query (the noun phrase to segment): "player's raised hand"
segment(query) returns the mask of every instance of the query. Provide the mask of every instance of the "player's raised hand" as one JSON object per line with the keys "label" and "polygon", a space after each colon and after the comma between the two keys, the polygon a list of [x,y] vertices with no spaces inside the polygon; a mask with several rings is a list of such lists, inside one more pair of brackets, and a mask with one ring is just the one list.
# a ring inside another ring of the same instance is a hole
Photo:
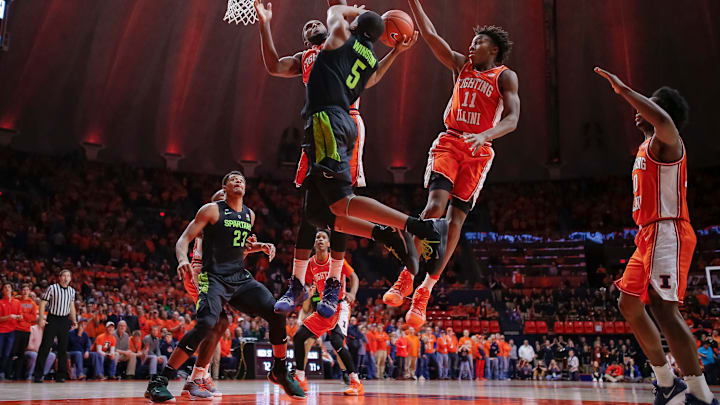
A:
{"label": "player's raised hand", "polygon": [[403,35],[403,41],[397,41],[395,47],[396,51],[399,53],[403,52],[410,48],[418,41],[419,31],[414,31],[414,32],[411,38],[409,38],[405,35]]}
{"label": "player's raised hand", "polygon": [[619,94],[627,87],[617,76],[599,67],[595,67],[594,72],[603,77],[610,83],[616,93]]}
{"label": "player's raised hand", "polygon": [[490,139],[490,135],[487,131],[480,133],[476,134],[466,133],[461,136],[464,138],[464,142],[469,145],[472,152],[473,156],[475,156],[480,148]]}
{"label": "player's raised hand", "polygon": [[258,18],[261,23],[265,23],[269,22],[272,18],[272,4],[268,2],[265,7],[262,0],[255,0],[254,5]]}
{"label": "player's raised hand", "polygon": [[270,263],[274,258],[276,253],[276,248],[274,244],[268,243],[263,243],[261,248],[264,253],[268,255]]}

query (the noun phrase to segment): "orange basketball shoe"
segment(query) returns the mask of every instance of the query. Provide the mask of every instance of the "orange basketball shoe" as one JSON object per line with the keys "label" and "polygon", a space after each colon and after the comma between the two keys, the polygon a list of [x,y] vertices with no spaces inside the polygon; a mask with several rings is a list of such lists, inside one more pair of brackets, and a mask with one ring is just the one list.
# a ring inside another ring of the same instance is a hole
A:
{"label": "orange basketball shoe", "polygon": [[407,313],[405,317],[407,325],[417,330],[426,322],[426,309],[430,294],[430,291],[424,287],[420,287],[416,289],[412,299],[412,304],[410,309]]}
{"label": "orange basketball shoe", "polygon": [[405,297],[409,296],[413,291],[413,284],[414,278],[408,270],[405,267],[400,274],[397,280],[394,284],[383,296],[383,301],[387,306],[397,307],[402,305]]}
{"label": "orange basketball shoe", "polygon": [[296,373],[294,377],[294,378],[299,384],[302,389],[307,393],[309,388],[308,385],[307,376],[305,376],[302,380]]}
{"label": "orange basketball shoe", "polygon": [[351,377],[351,382],[349,387],[344,391],[344,394],[350,396],[364,396],[364,387],[360,380],[358,379],[352,379]]}

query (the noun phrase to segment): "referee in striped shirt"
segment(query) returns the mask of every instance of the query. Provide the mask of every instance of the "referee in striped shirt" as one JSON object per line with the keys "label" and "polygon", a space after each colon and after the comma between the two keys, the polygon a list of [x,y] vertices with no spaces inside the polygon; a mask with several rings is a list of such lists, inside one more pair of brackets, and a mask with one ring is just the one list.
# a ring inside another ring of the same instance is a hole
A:
{"label": "referee in striped shirt", "polygon": [[[59,282],[49,286],[43,295],[39,311],[38,324],[43,330],[42,342],[39,349],[34,372],[34,382],[42,383],[45,362],[53,342],[56,337],[58,342],[57,348],[58,370],[56,374],[56,382],[63,383],[67,377],[67,351],[70,327],[76,324],[76,312],[74,301],[76,292],[69,284],[71,280],[71,272],[65,269],[60,272]],[[45,309],[49,311],[45,321]]]}

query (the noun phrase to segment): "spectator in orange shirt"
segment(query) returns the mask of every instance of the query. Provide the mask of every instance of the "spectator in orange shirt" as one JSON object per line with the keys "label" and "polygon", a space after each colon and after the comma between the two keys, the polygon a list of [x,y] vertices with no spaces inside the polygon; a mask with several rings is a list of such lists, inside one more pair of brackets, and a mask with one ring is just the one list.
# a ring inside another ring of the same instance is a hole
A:
{"label": "spectator in orange shirt", "polygon": [[507,379],[508,374],[509,370],[509,362],[510,346],[505,340],[504,335],[499,335],[498,340],[499,353],[498,354],[498,379],[503,380]]}
{"label": "spectator in orange shirt", "polygon": [[449,339],[446,330],[441,330],[436,342],[437,348],[438,376],[439,379],[444,380],[449,379],[449,358],[448,351]]}
{"label": "spectator in orange shirt", "polygon": [[226,329],[220,341],[220,349],[221,353],[220,368],[221,373],[225,370],[236,369],[238,360],[236,357],[232,356],[231,350],[232,342],[231,333],[229,329]]}
{"label": "spectator in orange shirt", "polygon": [[148,321],[144,308],[140,304],[137,307],[137,313],[139,328],[140,326],[141,336],[145,336],[150,334],[151,325]]}
{"label": "spectator in orange shirt", "polygon": [[390,338],[388,334],[381,328],[375,333],[376,345],[375,359],[376,363],[376,371],[378,378],[383,379],[385,374],[386,364],[388,353],[388,343]]}
{"label": "spectator in orange shirt", "polygon": [[2,290],[2,299],[0,299],[0,377],[4,378],[7,370],[9,375],[9,368],[16,328],[17,322],[23,318],[21,311],[20,301],[13,296],[13,291],[11,283],[4,283]]}
{"label": "spectator in orange shirt", "polygon": [[476,334],[472,338],[472,352],[475,365],[475,375],[477,379],[481,380],[485,380],[484,375],[485,359],[486,355],[483,337]]}
{"label": "spectator in orange shirt", "polygon": [[427,380],[430,378],[429,371],[429,367],[431,363],[437,366],[437,363],[435,359],[435,345],[436,339],[429,327],[426,327],[421,335],[421,342],[422,352],[420,357],[418,360],[418,375],[420,380]]}
{"label": "spectator in orange shirt", "polygon": [[408,330],[407,336],[406,336],[408,348],[408,355],[406,360],[405,373],[406,378],[411,379],[417,379],[416,375],[417,364],[417,360],[419,356],[420,352],[420,340],[418,336],[417,336],[413,327],[409,327]]}
{"label": "spectator in orange shirt", "polygon": [[366,348],[368,359],[368,379],[378,379],[376,368],[376,357],[375,355],[377,350],[376,333],[377,325],[373,324],[368,328],[368,332],[366,334],[367,341]]}
{"label": "spectator in orange shirt", "polygon": [[457,378],[458,374],[458,367],[459,365],[457,352],[458,348],[458,340],[456,335],[453,329],[450,326],[447,330],[448,344],[449,368],[449,378]]}
{"label": "spectator in orange shirt", "polygon": [[31,325],[36,322],[38,306],[30,296],[30,284],[23,284],[20,297],[17,298],[20,304],[20,311],[21,319],[18,319],[16,324],[13,351],[12,356],[16,358],[14,366],[16,371],[16,376],[21,376],[21,372],[24,368],[25,364],[25,358],[24,353],[29,341]]}
{"label": "spectator in orange shirt", "polygon": [[611,365],[607,368],[604,376],[606,381],[613,382],[622,382],[624,378],[624,372],[623,367],[619,365],[617,361],[613,361]]}
{"label": "spectator in orange shirt", "polygon": [[115,326],[113,322],[109,321],[105,326],[107,332],[99,335],[95,341],[94,346],[95,350],[90,354],[92,364],[94,365],[95,378],[103,380],[107,379],[104,375],[105,364],[107,363],[109,368],[109,378],[115,378],[116,366],[117,366],[116,345],[116,340],[112,333],[115,331]]}
{"label": "spectator in orange shirt", "polygon": [[458,344],[458,346],[462,346],[467,344],[472,345],[472,339],[470,338],[470,334],[469,330],[465,329],[464,331],[463,329],[463,336],[459,339]]}
{"label": "spectator in orange shirt", "polygon": [[165,326],[172,335],[175,340],[179,341],[184,334],[184,318],[180,318],[180,315],[178,311],[173,311],[171,319],[165,320]]}
{"label": "spectator in orange shirt", "polygon": [[405,362],[408,355],[408,342],[405,333],[402,329],[398,329],[397,333],[398,337],[395,343],[396,356],[395,363],[395,367],[397,371],[396,379],[400,380],[404,379]]}
{"label": "spectator in orange shirt", "polygon": [[297,316],[293,315],[288,318],[286,328],[286,333],[289,339],[292,340],[294,336],[298,329],[297,318]]}

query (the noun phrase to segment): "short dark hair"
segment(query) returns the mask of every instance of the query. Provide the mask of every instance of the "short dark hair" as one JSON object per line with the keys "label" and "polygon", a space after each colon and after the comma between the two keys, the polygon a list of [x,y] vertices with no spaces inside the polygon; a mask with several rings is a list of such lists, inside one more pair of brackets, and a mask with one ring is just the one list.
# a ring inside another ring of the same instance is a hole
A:
{"label": "short dark hair", "polygon": [[230,177],[234,175],[239,175],[244,178],[244,176],[241,172],[237,170],[233,170],[225,175],[222,180],[222,186],[225,186]]}
{"label": "short dark hair", "polygon": [[374,43],[383,35],[385,28],[385,24],[380,15],[372,11],[367,11],[359,15],[357,23],[356,33],[361,36]]}
{"label": "short dark hair", "polygon": [[21,289],[23,289],[27,287],[27,288],[32,289],[31,284],[27,283],[23,283],[21,286]]}
{"label": "short dark hair", "polygon": [[475,36],[482,35],[486,35],[491,38],[494,43],[498,48],[498,52],[496,58],[497,63],[502,63],[512,50],[513,42],[510,40],[508,32],[500,27],[492,25],[486,25],[484,26],[478,26],[474,27]]}
{"label": "short dark hair", "polygon": [[667,86],[663,86],[655,91],[652,95],[657,105],[658,105],[669,114],[679,132],[681,131],[687,123],[689,118],[689,112],[690,108],[688,103],[678,90],[671,88]]}

